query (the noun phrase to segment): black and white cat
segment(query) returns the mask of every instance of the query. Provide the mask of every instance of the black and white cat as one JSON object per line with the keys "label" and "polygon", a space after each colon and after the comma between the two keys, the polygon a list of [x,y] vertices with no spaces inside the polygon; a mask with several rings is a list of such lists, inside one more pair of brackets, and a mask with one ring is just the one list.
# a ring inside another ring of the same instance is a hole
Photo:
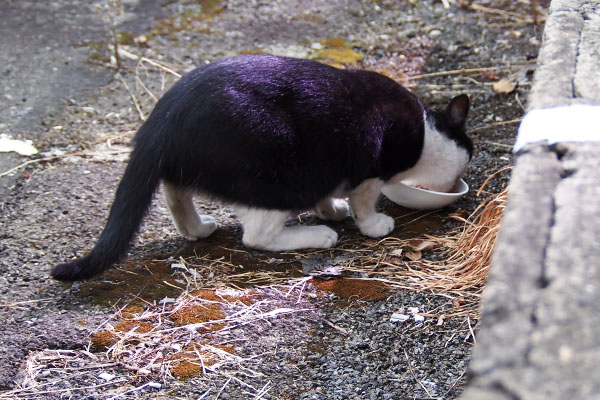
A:
{"label": "black and white cat", "polygon": [[106,226],[92,251],[83,258],[53,267],[52,277],[62,280],[76,280],[90,277],[110,267],[124,256],[148,209],[159,183],[163,182],[168,206],[178,231],[189,240],[204,238],[214,232],[217,226],[214,217],[197,215],[191,197],[197,192],[233,205],[243,227],[243,243],[250,248],[275,251],[309,248],[329,248],[337,242],[338,234],[325,225],[285,227],[290,210],[314,209],[321,219],[338,221],[352,214],[362,235],[377,237],[389,234],[394,228],[393,218],[375,211],[382,184],[402,180],[411,180],[431,189],[448,192],[465,171],[474,149],[464,130],[470,101],[466,95],[455,96],[444,111],[431,111],[413,94],[389,78],[371,71],[338,69],[313,61],[264,55],[245,55],[222,60],[200,67],[184,76],[159,100],[150,116],[136,134],[130,160],[116,194]]}

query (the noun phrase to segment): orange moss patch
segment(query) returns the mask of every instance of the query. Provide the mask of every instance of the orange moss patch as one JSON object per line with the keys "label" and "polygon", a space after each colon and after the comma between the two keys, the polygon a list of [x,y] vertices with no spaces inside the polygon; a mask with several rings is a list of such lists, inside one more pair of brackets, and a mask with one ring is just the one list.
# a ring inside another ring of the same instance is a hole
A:
{"label": "orange moss patch", "polygon": [[[188,360],[185,360],[174,363],[170,370],[171,374],[175,377],[181,379],[189,379],[197,376],[201,376],[203,372],[202,364],[193,362]],[[206,363],[203,365],[207,365]]]}
{"label": "orange moss patch", "polygon": [[[91,342],[94,348],[100,351],[107,349],[119,341],[119,337],[113,331],[105,330],[92,335]],[[114,330],[116,331],[125,333],[134,330],[138,333],[147,333],[151,331],[155,328],[151,322],[147,321],[120,321],[114,325]]]}
{"label": "orange moss patch", "polygon": [[210,366],[216,363],[213,355],[206,351],[199,351],[197,343],[191,343],[182,351],[167,357],[165,360],[174,361],[170,368],[170,371],[173,376],[180,379],[187,379],[202,375],[203,371],[202,366]]}
{"label": "orange moss patch", "polygon": [[91,343],[94,349],[101,351],[105,350],[109,348],[113,345],[119,341],[118,337],[113,332],[107,331],[102,331],[95,334],[91,336]]}
{"label": "orange moss patch", "polygon": [[125,320],[127,321],[122,321],[115,324],[114,327],[115,330],[121,332],[129,332],[135,329],[135,332],[140,333],[147,333],[153,330],[155,326],[151,322],[147,321],[135,321]]}
{"label": "orange moss patch", "polygon": [[121,316],[124,318],[129,319],[133,318],[136,314],[140,314],[144,311],[144,307],[136,305],[130,305],[121,310]]}
{"label": "orange moss patch", "polygon": [[221,301],[221,297],[217,296],[214,290],[204,289],[200,290],[198,290],[191,293],[190,292],[191,296],[210,301]]}
{"label": "orange moss patch", "polygon": [[378,281],[343,278],[337,279],[325,280],[313,279],[313,283],[318,289],[336,294],[339,297],[343,299],[350,299],[354,298],[358,300],[367,301],[372,301],[387,298],[390,294],[390,289],[384,284]]}
{"label": "orange moss patch", "polygon": [[235,354],[235,349],[233,346],[227,345],[216,345],[218,346],[213,346],[220,349],[230,354]]}
{"label": "orange moss patch", "polygon": [[196,304],[186,306],[170,315],[170,319],[180,326],[191,324],[200,323],[224,319],[226,315],[217,304],[212,304],[202,305]]}

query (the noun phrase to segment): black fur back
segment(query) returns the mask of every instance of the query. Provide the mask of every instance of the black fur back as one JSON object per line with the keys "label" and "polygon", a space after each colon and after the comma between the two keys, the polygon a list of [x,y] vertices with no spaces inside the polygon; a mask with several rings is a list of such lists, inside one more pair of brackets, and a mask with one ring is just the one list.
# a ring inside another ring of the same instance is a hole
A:
{"label": "black fur back", "polygon": [[373,72],[341,70],[311,61],[262,55],[249,55],[225,60],[199,68],[182,78],[157,105],[154,111],[169,127],[163,143],[162,178],[173,183],[190,186],[223,200],[257,207],[283,210],[311,208],[344,181],[353,188],[369,177],[381,176],[387,178],[417,162],[422,141],[422,107],[418,99],[392,80]]}

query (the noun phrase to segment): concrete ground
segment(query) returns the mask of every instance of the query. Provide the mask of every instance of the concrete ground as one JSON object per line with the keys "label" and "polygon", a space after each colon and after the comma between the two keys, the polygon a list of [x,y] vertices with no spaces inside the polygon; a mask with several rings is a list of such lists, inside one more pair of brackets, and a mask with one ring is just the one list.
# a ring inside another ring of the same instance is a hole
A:
{"label": "concrete ground", "polygon": [[[67,146],[67,140],[62,141],[48,132],[64,110],[66,105],[88,97],[97,88],[109,83],[113,75],[112,70],[88,62],[89,50],[85,43],[100,43],[106,39],[107,27],[94,3],[74,0],[55,0],[51,2],[21,1],[7,1],[0,4],[2,15],[0,22],[0,53],[3,59],[0,74],[0,133],[9,133],[13,139],[32,140],[39,148]],[[160,16],[161,8],[153,1],[125,2],[129,5],[126,20],[119,21],[124,28],[133,32],[146,30],[156,16]],[[0,171],[6,171],[28,160],[12,152],[0,153]],[[0,179],[0,198],[5,197],[14,185],[14,175],[2,175]]]}

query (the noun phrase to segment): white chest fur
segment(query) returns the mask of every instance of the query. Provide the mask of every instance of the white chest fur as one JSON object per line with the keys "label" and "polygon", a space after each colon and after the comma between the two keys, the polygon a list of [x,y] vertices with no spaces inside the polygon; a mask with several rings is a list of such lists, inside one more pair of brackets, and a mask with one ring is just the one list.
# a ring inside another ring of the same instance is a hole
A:
{"label": "white chest fur", "polygon": [[447,192],[451,190],[459,178],[465,173],[469,160],[469,155],[466,149],[462,148],[453,140],[444,134],[438,131],[430,120],[425,116],[424,122],[425,126],[424,133],[424,143],[421,156],[416,164],[411,168],[393,177],[391,181],[392,183],[400,181],[410,185],[420,185],[436,191]]}

